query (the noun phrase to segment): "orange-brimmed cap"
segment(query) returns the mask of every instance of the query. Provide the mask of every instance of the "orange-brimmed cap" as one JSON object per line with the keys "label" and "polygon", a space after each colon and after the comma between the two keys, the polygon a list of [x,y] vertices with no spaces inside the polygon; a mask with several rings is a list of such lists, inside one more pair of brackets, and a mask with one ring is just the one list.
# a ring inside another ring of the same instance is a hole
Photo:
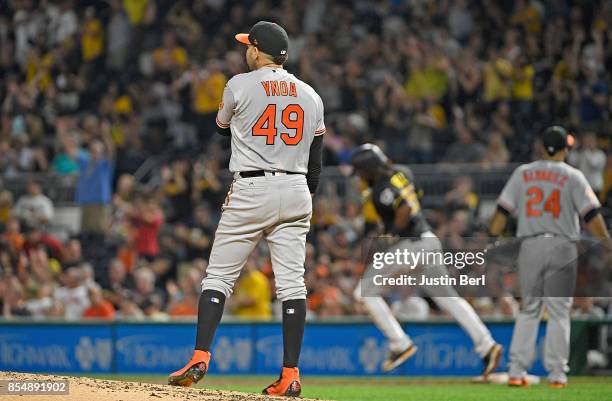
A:
{"label": "orange-brimmed cap", "polygon": [[260,21],[254,25],[248,33],[240,33],[235,35],[235,39],[239,42],[248,45],[256,46],[261,51],[274,57],[286,55],[289,43],[288,35],[284,29],[279,25],[275,23],[266,21]]}
{"label": "orange-brimmed cap", "polygon": [[251,43],[249,39],[249,34],[247,33],[240,33],[235,35],[235,38],[237,41],[246,45],[251,45]]}

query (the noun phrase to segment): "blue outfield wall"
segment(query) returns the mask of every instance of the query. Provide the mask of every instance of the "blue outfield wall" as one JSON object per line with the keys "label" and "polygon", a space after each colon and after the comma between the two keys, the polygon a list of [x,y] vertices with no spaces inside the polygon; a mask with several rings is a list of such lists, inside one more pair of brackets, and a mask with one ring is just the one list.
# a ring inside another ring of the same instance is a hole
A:
{"label": "blue outfield wall", "polygon": [[[86,374],[94,373],[143,374],[166,374],[182,367],[191,355],[195,336],[195,323],[79,323],[19,322],[5,321],[0,324],[0,370],[37,372]],[[386,354],[386,342],[380,332],[370,323],[330,323],[308,322],[306,327],[300,365],[303,375],[380,375],[380,365]],[[277,323],[232,323],[222,323],[216,335],[210,372],[220,374],[277,374],[282,361],[282,343],[281,326]],[[407,363],[390,375],[478,375],[482,367],[480,358],[474,351],[469,337],[454,323],[420,322],[404,326],[419,348],[419,352]],[[507,363],[507,350],[512,334],[512,323],[489,323],[489,327],[495,339],[507,348],[502,365]],[[542,341],[545,325],[539,331],[537,360],[531,373],[544,374],[541,359]]]}

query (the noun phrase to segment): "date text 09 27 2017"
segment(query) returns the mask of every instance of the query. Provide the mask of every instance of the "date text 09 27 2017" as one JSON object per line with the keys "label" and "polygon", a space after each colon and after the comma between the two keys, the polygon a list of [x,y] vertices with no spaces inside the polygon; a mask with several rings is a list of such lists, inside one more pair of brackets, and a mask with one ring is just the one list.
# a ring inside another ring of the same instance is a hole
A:
{"label": "date text 09 27 2017", "polygon": [[65,395],[69,394],[69,385],[67,380],[0,380],[0,395],[33,395],[37,394],[42,395]]}

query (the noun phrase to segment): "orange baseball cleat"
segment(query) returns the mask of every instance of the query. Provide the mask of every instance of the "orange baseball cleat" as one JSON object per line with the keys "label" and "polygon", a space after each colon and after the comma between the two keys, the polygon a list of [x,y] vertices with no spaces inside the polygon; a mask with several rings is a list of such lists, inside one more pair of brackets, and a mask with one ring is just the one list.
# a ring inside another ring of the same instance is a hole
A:
{"label": "orange baseball cleat", "polygon": [[509,387],[527,387],[530,385],[525,377],[517,378],[512,378],[512,377],[508,379],[508,383],[507,383]]}
{"label": "orange baseball cleat", "polygon": [[261,394],[277,396],[298,397],[301,392],[301,386],[298,368],[289,368],[283,367],[281,374],[278,380],[264,389]]}
{"label": "orange baseball cleat", "polygon": [[191,360],[181,369],[170,374],[168,378],[168,385],[189,387],[196,383],[203,378],[207,371],[210,360],[210,352],[198,350],[194,350]]}
{"label": "orange baseball cleat", "polygon": [[553,382],[549,382],[548,386],[551,388],[558,389],[564,388],[567,387],[567,382],[555,381],[551,381]]}

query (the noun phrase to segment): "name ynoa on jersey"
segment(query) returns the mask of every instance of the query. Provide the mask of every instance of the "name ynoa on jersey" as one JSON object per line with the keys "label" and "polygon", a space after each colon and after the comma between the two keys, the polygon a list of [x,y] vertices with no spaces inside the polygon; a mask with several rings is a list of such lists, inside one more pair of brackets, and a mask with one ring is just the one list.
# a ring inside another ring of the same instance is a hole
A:
{"label": "name ynoa on jersey", "polygon": [[268,97],[273,96],[286,96],[297,97],[297,91],[296,84],[293,82],[272,80],[268,80],[266,81],[262,81],[261,84],[265,92]]}

